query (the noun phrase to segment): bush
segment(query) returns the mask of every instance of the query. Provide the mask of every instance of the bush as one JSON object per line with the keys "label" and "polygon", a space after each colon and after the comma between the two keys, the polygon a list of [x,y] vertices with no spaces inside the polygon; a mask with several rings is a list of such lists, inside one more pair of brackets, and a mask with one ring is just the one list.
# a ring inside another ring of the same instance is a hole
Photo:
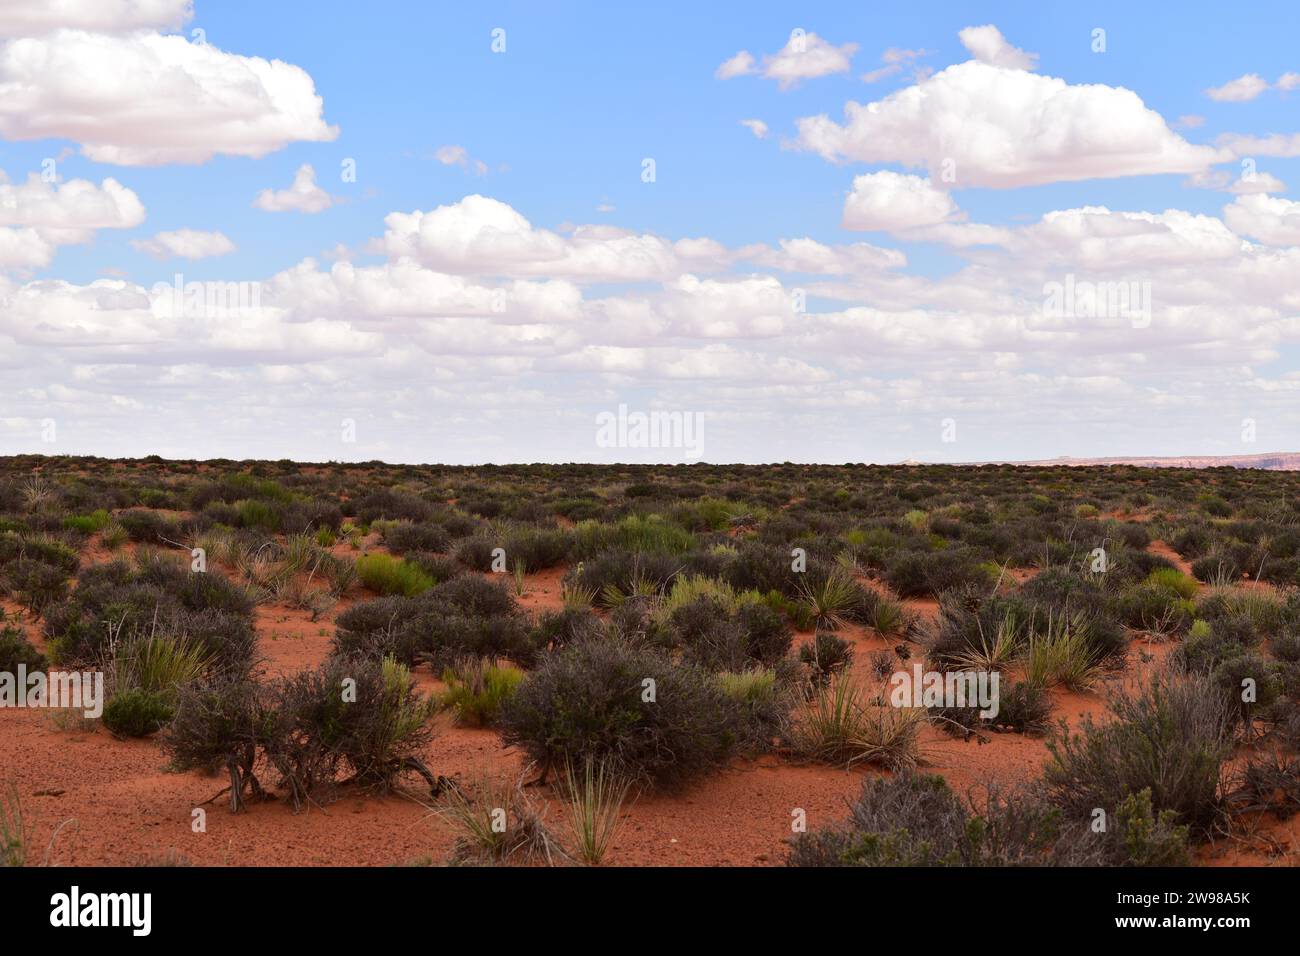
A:
{"label": "bush", "polygon": [[135,567],[121,560],[86,569],[69,599],[46,611],[44,632],[56,662],[95,666],[104,656],[111,636],[123,641],[156,633],[196,640],[204,647],[214,668],[245,674],[251,665],[257,638],[250,621],[252,604],[246,593],[213,570],[199,575],[165,559],[143,555]]}
{"label": "bush", "polygon": [[613,607],[624,597],[634,594],[664,594],[682,570],[682,561],[669,555],[647,554],[621,550],[606,552],[582,562],[566,576],[565,583],[592,589],[596,593],[596,603],[602,607]]}
{"label": "bush", "polygon": [[1162,636],[1185,632],[1191,625],[1195,612],[1195,605],[1170,588],[1150,583],[1123,591],[1116,601],[1116,609],[1120,620],[1126,625],[1134,629]]}
{"label": "bush", "polygon": [[1154,815],[1146,790],[1127,798],[1116,811],[1113,825],[1103,834],[1092,834],[1082,822],[1069,820],[1060,810],[1026,792],[1005,793],[989,786],[978,806],[972,798],[960,799],[939,776],[906,774],[890,778],[866,780],[846,825],[800,835],[793,840],[786,864],[793,866],[1075,866],[1167,866],[1188,864],[1187,829],[1174,824],[1170,813]]}
{"label": "bush", "polygon": [[428,552],[433,553],[446,551],[450,544],[450,538],[441,526],[430,523],[417,524],[403,521],[387,525],[384,530],[384,542],[394,554],[403,555],[409,552]]}
{"label": "bush", "polygon": [[6,623],[5,612],[0,608],[0,672],[5,673],[16,674],[20,664],[30,672],[44,670],[47,665],[46,658],[28,640],[19,626]]}
{"label": "bush", "polygon": [[493,552],[500,545],[492,539],[484,536],[468,537],[459,542],[455,550],[455,558],[466,567],[479,572],[488,572],[492,570]]}
{"label": "bush", "polygon": [[1044,733],[1050,725],[1051,701],[1045,688],[1040,684],[1023,679],[998,693],[998,714],[991,718],[982,717],[979,707],[929,707],[931,717],[941,719],[941,728],[950,734],[968,737],[983,730],[1008,731],[1031,735]]}
{"label": "bush", "polygon": [[195,770],[207,772],[225,768],[231,779],[231,808],[234,813],[243,808],[245,791],[250,790],[257,797],[263,790],[254,772],[259,752],[275,745],[276,722],[268,694],[260,685],[241,677],[221,676],[209,681],[181,688],[178,694],[174,718],[162,742],[173,769],[178,771]]}
{"label": "bush", "polygon": [[801,587],[806,581],[805,574],[817,579],[824,578],[829,572],[823,563],[817,561],[814,555],[808,554],[807,570],[801,574],[792,570],[791,548],[773,547],[753,540],[743,540],[738,543],[734,554],[730,556],[722,571],[724,579],[738,590],[752,590],[764,593],[775,591],[788,598],[799,598],[803,594]]}
{"label": "bush", "polygon": [[814,686],[825,686],[835,676],[846,671],[851,666],[855,650],[850,642],[828,631],[817,630],[813,642],[802,646],[799,651],[799,660],[809,668],[810,678]]}
{"label": "bush", "polygon": [[435,582],[417,563],[379,553],[361,555],[356,561],[356,567],[359,578],[366,587],[383,595],[401,595],[407,597],[414,597],[433,587]]}
{"label": "bush", "polygon": [[150,544],[160,544],[179,539],[181,533],[175,521],[157,512],[148,510],[129,510],[120,513],[117,517],[117,524],[123,528],[132,541]]}
{"label": "bush", "polygon": [[901,551],[889,562],[884,575],[885,580],[895,592],[904,597],[937,596],[947,591],[971,586],[990,588],[995,581],[973,552],[963,548],[951,548],[933,552]]}
{"label": "bush", "polygon": [[522,666],[530,666],[539,648],[523,616],[505,588],[478,577],[462,576],[431,588],[417,598],[389,597],[356,605],[338,616],[335,638],[335,652],[351,655],[359,653],[374,657],[391,656],[408,667],[426,659],[439,671],[469,655],[490,659],[507,658]]}
{"label": "bush", "polygon": [[274,686],[275,732],[265,743],[270,760],[290,789],[295,805],[332,792],[341,773],[350,773],[350,780],[373,790],[388,791],[405,770],[416,770],[434,788],[435,780],[417,756],[432,737],[428,724],[435,703],[419,696],[408,668],[390,659],[332,657],[319,668],[280,681]]}
{"label": "bush", "polygon": [[1113,814],[1126,798],[1147,789],[1156,812],[1175,811],[1179,822],[1202,830],[1210,825],[1218,811],[1220,770],[1231,749],[1233,719],[1221,693],[1209,678],[1196,675],[1159,675],[1146,687],[1114,693],[1108,703],[1115,719],[1101,725],[1086,716],[1077,734],[1067,731],[1048,745],[1051,755],[1043,778],[1050,797],[1079,819],[1087,819],[1097,807]]}
{"label": "bush", "polygon": [[556,650],[584,640],[598,637],[603,633],[604,625],[600,618],[589,608],[574,607],[570,606],[557,611],[549,611],[543,612],[532,632],[532,640],[539,648]]}
{"label": "bush", "polygon": [[709,669],[739,671],[754,665],[771,666],[788,654],[793,640],[793,633],[783,617],[759,601],[747,599],[728,602],[717,597],[703,594],[675,608],[668,614],[667,624],[672,644],[683,649],[689,660]]}
{"label": "bush", "polygon": [[736,706],[704,670],[675,662],[656,650],[605,640],[585,641],[551,655],[523,683],[503,714],[503,737],[507,744],[520,746],[546,771],[564,766],[606,761],[606,767],[650,786],[673,787],[722,764],[732,752],[740,738],[740,715]]}
{"label": "bush", "polygon": [[788,681],[783,681],[777,670],[770,668],[755,668],[739,672],[724,672],[717,675],[719,685],[724,694],[739,706],[744,728],[743,747],[750,752],[763,752],[771,749],[775,739],[781,737],[786,730],[793,697]]}
{"label": "bush", "polygon": [[505,547],[508,566],[512,570],[521,562],[527,573],[532,573],[561,564],[568,556],[572,543],[571,537],[567,532],[555,529],[529,528],[515,531],[507,536]]}
{"label": "bush", "polygon": [[63,570],[39,560],[24,557],[9,563],[0,574],[2,589],[8,591],[25,607],[38,614],[47,607],[64,599],[68,592],[68,576]]}
{"label": "bush", "polygon": [[174,715],[173,706],[164,693],[137,687],[117,692],[105,704],[102,717],[105,726],[116,735],[127,737],[142,737],[156,732],[169,723]]}
{"label": "bush", "polygon": [[443,672],[443,680],[449,687],[438,699],[438,707],[452,711],[457,724],[474,727],[496,726],[504,704],[515,694],[524,675],[518,670],[489,664],[479,659],[472,660]]}

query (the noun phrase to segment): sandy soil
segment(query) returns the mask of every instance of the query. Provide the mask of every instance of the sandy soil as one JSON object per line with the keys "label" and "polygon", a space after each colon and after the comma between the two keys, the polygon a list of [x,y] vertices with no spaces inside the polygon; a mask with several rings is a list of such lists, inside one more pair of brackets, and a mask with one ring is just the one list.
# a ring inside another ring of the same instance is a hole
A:
{"label": "sandy soil", "polygon": [[[330,805],[295,814],[285,800],[250,805],[249,812],[232,816],[223,797],[207,803],[226,785],[223,778],[167,771],[161,746],[153,740],[122,741],[80,719],[46,711],[0,710],[0,778],[14,782],[24,805],[37,857],[61,865],[132,865],[178,854],[199,865],[392,865],[445,860],[454,842],[453,830],[429,810],[427,792],[414,787],[382,797],[349,791]],[[804,810],[809,829],[840,821],[864,777],[881,771],[802,765],[778,755],[739,761],[681,793],[643,796],[628,806],[608,862],[617,865],[775,865],[783,861],[794,810]],[[1011,784],[1037,776],[1047,755],[1045,739],[1003,733],[963,742],[927,725],[920,736],[925,769],[943,774],[957,790],[981,787],[990,777]],[[257,608],[255,622],[267,676],[290,674],[317,664],[328,655],[338,612],[365,594],[356,592],[312,621],[311,612],[273,603]],[[439,731],[422,756],[433,772],[470,784],[486,775],[518,779],[527,772],[520,754],[504,747],[495,731],[458,728],[440,717]],[[1261,820],[1259,839],[1215,845],[1201,853],[1204,862],[1223,865],[1260,864],[1294,857],[1300,838],[1295,818],[1288,824]],[[529,576],[520,603],[532,615],[560,607],[563,567]],[[1085,715],[1103,714],[1104,694],[1055,691],[1055,716],[1076,727]],[[1137,640],[1130,651],[1127,675],[1139,677],[1160,662],[1174,646]],[[890,649],[900,642],[856,626],[845,629],[865,673],[870,652]],[[530,798],[542,807],[553,831],[564,834],[563,811],[549,787],[529,787]],[[928,618],[938,612],[935,601],[907,600],[908,611]],[[440,684],[421,668],[419,686],[432,693]],[[24,617],[23,626],[40,647],[39,623]],[[93,546],[84,554],[87,563],[112,557]],[[12,616],[20,610],[11,602],[0,602]],[[195,811],[202,811],[205,829],[197,828]],[[813,633],[802,632],[796,642],[807,643]]]}

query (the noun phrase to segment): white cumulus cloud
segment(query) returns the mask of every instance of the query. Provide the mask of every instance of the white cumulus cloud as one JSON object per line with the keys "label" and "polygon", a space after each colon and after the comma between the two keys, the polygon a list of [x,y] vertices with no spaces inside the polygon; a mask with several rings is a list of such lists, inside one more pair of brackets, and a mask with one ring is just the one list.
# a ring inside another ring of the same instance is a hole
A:
{"label": "white cumulus cloud", "polygon": [[131,245],[136,249],[158,259],[180,258],[195,260],[226,255],[237,250],[235,244],[221,232],[181,229],[173,231],[163,231],[146,240],[132,240]]}
{"label": "white cumulus cloud", "polygon": [[66,28],[108,33],[152,28],[159,29],[176,29],[193,17],[193,0],[40,0],[34,3],[23,0],[6,0],[0,3],[0,36],[31,36]]}
{"label": "white cumulus cloud", "polygon": [[1226,223],[1238,233],[1249,236],[1271,246],[1300,246],[1300,202],[1260,194],[1242,195],[1224,209]]}
{"label": "white cumulus cloud", "polygon": [[950,165],[957,185],[1006,188],[1055,182],[1165,173],[1195,173],[1224,158],[1220,150],[1190,144],[1177,134],[1131,90],[1097,84],[1072,86],[1064,80],[969,60],[867,105],[849,101],[842,125],[824,115],[799,119],[796,145],[836,162],[898,163],[928,169],[933,177]]}
{"label": "white cumulus cloud", "polygon": [[292,185],[284,190],[265,189],[253,200],[253,206],[268,212],[282,212],[291,211],[311,214],[321,212],[331,207],[334,202],[333,197],[316,183],[314,168],[309,164],[304,164],[296,171]]}
{"label": "white cumulus cloud", "polygon": [[135,166],[204,162],[216,155],[261,157],[294,142],[332,141],[338,133],[322,119],[323,104],[308,73],[294,64],[225,52],[214,46],[190,42],[180,36],[141,32],[113,35],[63,29],[48,35],[15,39],[0,44],[0,138],[12,140],[70,139],[80,144],[82,153],[94,161]]}
{"label": "white cumulus cloud", "polygon": [[1217,102],[1246,102],[1254,99],[1269,88],[1267,81],[1258,75],[1253,73],[1244,75],[1215,88],[1210,88],[1205,91],[1210,98]]}
{"label": "white cumulus cloud", "polygon": [[961,42],[976,60],[995,66],[1011,69],[1034,70],[1039,54],[1024,51],[1011,45],[994,24],[977,27],[968,27],[961,30],[958,35]]}
{"label": "white cumulus cloud", "polygon": [[775,54],[764,55],[761,64],[757,64],[753,55],[744,49],[721,64],[715,72],[716,78],[724,80],[755,73],[777,82],[780,89],[789,90],[804,80],[849,72],[853,56],[859,48],[857,43],[846,43],[838,47],[812,32],[794,31],[783,48]]}

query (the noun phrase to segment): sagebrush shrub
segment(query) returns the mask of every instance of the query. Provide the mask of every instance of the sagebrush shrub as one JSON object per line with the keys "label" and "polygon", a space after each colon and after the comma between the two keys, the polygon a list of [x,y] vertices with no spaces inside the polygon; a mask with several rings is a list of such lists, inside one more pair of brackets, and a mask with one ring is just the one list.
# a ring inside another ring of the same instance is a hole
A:
{"label": "sagebrush shrub", "polygon": [[527,678],[503,711],[503,737],[508,744],[520,746],[546,770],[595,760],[645,784],[672,787],[720,765],[732,753],[740,738],[739,709],[705,670],[676,662],[657,650],[605,639],[581,642],[547,656]]}
{"label": "sagebrush shrub", "polygon": [[1049,744],[1051,755],[1043,778],[1050,797],[1080,819],[1087,818],[1096,807],[1112,813],[1126,798],[1148,789],[1156,812],[1171,810],[1178,814],[1178,823],[1200,828],[1209,827],[1220,807],[1220,772],[1231,748],[1233,717],[1219,687],[1206,675],[1156,675],[1148,686],[1119,690],[1107,702],[1113,718],[1102,724],[1086,716],[1077,732],[1066,731]]}
{"label": "sagebrush shrub", "polygon": [[46,658],[32,645],[18,625],[7,623],[4,611],[0,608],[0,672],[16,674],[19,664],[25,666],[28,671],[43,670],[46,666]]}

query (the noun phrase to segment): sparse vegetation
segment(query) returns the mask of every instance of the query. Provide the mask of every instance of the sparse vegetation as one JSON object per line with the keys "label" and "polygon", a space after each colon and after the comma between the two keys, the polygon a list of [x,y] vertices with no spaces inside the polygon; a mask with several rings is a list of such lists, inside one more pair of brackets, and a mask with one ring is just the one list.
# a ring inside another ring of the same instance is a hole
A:
{"label": "sparse vegetation", "polygon": [[[57,463],[14,459],[0,473],[0,670],[101,669],[108,679],[103,721],[79,721],[68,740],[103,728],[165,750],[177,772],[218,773],[233,810],[277,794],[301,810],[352,792],[425,789],[460,832],[453,863],[607,861],[615,822],[659,801],[687,799],[701,779],[765,754],[776,764],[868,765],[897,774],[894,790],[865,792],[848,823],[796,839],[791,861],[883,865],[1184,865],[1197,842],[1235,828],[1242,814],[1299,810],[1296,756],[1300,743],[1300,480],[1284,473],[1005,468],[810,466],[541,466],[477,469],[402,466],[139,462],[87,478]],[[916,781],[926,721],[951,735],[944,747],[998,746],[1001,734],[1049,735],[1052,754],[1039,782],[970,799]],[[531,786],[453,783],[424,765],[432,734],[452,721],[493,751],[499,739],[533,762]],[[887,682],[916,665],[936,674],[999,672],[997,716],[968,705],[890,706]],[[1055,707],[1069,690],[1103,695],[1112,710],[1061,728]],[[476,821],[508,799],[506,833],[475,834]],[[548,835],[539,807],[562,808],[562,842]],[[1110,821],[1104,839],[1087,828],[1096,808]],[[216,788],[195,778],[196,802]],[[907,807],[934,811],[918,824]]]}

